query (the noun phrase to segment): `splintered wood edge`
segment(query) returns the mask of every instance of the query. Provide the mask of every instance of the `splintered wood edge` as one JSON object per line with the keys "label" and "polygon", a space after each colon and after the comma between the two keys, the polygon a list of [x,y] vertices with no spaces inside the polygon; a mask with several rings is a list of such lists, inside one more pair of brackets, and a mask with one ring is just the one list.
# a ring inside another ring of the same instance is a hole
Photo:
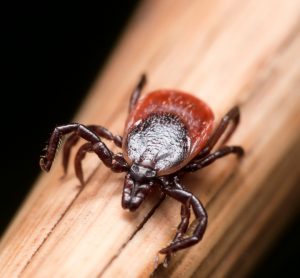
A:
{"label": "splintered wood edge", "polygon": [[[300,116],[299,112],[300,96],[298,92],[300,65],[297,61],[300,45],[300,2],[279,0],[218,2],[173,0],[153,1],[148,0],[143,2],[119,43],[78,114],[75,120],[87,124],[102,124],[116,134],[121,134],[127,113],[127,105],[131,90],[142,72],[147,71],[149,80],[145,92],[160,88],[176,88],[190,92],[206,101],[215,112],[218,120],[233,105],[241,105],[241,124],[229,144],[241,144],[247,152],[242,161],[229,157],[198,173],[187,176],[183,181],[195,195],[201,199],[208,211],[209,224],[203,241],[194,247],[177,253],[166,268],[159,267],[153,274],[154,269],[164,258],[156,253],[170,242],[179,221],[179,204],[169,199],[158,204],[159,193],[155,192],[134,215],[122,210],[120,204],[123,176],[112,173],[100,164],[95,156],[88,156],[83,165],[87,186],[80,188],[71,166],[67,176],[63,178],[59,155],[50,173],[40,177],[29,196],[2,239],[0,246],[0,277],[43,277],[51,275],[73,277],[108,277],[157,276],[180,277],[199,276],[229,277],[246,274],[298,208],[300,192],[295,185],[300,176],[299,170],[293,168],[299,163]],[[284,217],[276,217],[287,200]],[[267,229],[272,220],[272,230]],[[267,230],[268,238],[263,235]]]}

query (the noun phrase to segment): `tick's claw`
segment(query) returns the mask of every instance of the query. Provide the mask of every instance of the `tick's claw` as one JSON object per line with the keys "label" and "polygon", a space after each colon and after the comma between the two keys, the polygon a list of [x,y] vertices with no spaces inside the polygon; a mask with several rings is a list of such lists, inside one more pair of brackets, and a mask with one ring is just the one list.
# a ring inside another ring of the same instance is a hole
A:
{"label": "tick's claw", "polygon": [[167,246],[167,247],[160,250],[159,253],[163,254],[167,254],[166,255],[171,253],[171,249],[172,245],[171,245]]}
{"label": "tick's claw", "polygon": [[40,162],[39,162],[41,169],[47,172],[49,172],[49,171],[51,167],[51,162],[48,160],[43,156],[40,157]]}

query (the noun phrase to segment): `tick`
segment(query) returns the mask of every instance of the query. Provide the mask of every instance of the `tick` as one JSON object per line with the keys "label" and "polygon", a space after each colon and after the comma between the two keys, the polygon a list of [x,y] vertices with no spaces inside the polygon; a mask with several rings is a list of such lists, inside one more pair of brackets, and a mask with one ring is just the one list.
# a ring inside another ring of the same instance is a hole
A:
{"label": "tick", "polygon": [[[55,156],[61,137],[70,134],[65,143],[63,151],[63,168],[66,173],[72,147],[82,138],[86,141],[79,149],[75,157],[75,173],[83,186],[84,181],[81,163],[87,152],[94,152],[105,165],[113,171],[126,173],[122,196],[122,207],[131,211],[135,211],[145,199],[148,194],[154,187],[158,187],[163,194],[175,199],[181,203],[181,221],[177,228],[177,232],[172,242],[159,252],[167,255],[198,243],[202,238],[207,225],[207,214],[199,199],[185,188],[179,180],[187,173],[199,170],[211,164],[218,159],[229,154],[234,154],[240,157],[244,152],[242,146],[225,146],[226,142],[235,130],[239,122],[239,109],[236,105],[222,118],[218,126],[214,129],[214,116],[207,104],[192,95],[176,90],[159,90],[152,92],[140,99],[141,92],[146,82],[146,76],[142,75],[131,96],[129,104],[129,115],[126,122],[123,137],[113,134],[106,128],[96,125],[85,125],[74,123],[58,126],[54,130],[50,138],[45,154],[40,159],[40,165],[43,170],[49,171]],[[190,212],[191,207],[196,217],[196,224],[190,236],[185,235],[189,226]],[[101,139],[113,141],[116,146],[123,150],[119,153],[113,153]],[[215,151],[213,150],[220,138],[225,133],[224,139],[219,143]]]}

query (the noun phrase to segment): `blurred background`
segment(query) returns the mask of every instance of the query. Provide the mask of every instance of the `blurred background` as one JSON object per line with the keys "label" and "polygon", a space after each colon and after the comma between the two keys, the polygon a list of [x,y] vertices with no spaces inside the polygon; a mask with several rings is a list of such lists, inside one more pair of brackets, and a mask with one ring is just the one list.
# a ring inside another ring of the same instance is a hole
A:
{"label": "blurred background", "polygon": [[[77,3],[73,2],[69,5],[55,4],[51,1],[43,1],[39,2],[29,1],[17,3],[13,2],[2,7],[1,42],[2,47],[1,56],[2,75],[1,82],[1,158],[0,217],[0,234],[2,234],[19,207],[40,172],[38,163],[40,154],[50,133],[55,125],[69,122],[73,117],[97,75],[103,67],[137,5],[139,1],[118,1],[114,0],[96,5],[87,2]],[[281,237],[254,271],[251,276],[257,277],[271,275],[275,277],[290,277],[293,273],[298,272],[297,264],[300,253],[300,216],[285,230]]]}

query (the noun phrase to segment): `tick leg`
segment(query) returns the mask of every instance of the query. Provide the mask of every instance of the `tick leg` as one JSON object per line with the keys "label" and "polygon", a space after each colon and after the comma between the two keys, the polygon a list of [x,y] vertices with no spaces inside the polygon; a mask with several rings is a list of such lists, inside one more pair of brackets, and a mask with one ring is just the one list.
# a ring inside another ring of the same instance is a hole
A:
{"label": "tick leg", "polygon": [[[97,149],[100,145],[96,145],[96,149],[91,143],[86,143],[80,147],[75,157],[74,163],[75,165],[75,173],[81,184],[82,185],[84,185],[84,181],[82,167],[82,161],[86,155],[87,152],[95,152],[101,160],[102,151]],[[113,159],[112,163],[109,167],[115,172],[123,172],[127,170],[128,166],[122,154],[118,153],[119,154],[113,154]]]}
{"label": "tick leg", "polygon": [[240,116],[239,108],[238,106],[234,106],[234,107],[230,109],[222,119],[219,125],[214,132],[208,141],[204,149],[198,154],[196,158],[201,158],[208,154],[212,149],[226,130],[230,123],[231,122],[233,123],[232,124],[221,144],[222,145],[224,145],[231,136],[235,130],[239,122]]}
{"label": "tick leg", "polygon": [[211,164],[216,160],[230,154],[235,154],[240,157],[244,154],[244,149],[239,146],[226,146],[217,151],[213,153],[209,154],[201,159],[197,160],[195,159],[191,161],[188,165],[184,167],[183,171],[189,172],[193,172],[205,167]]}
{"label": "tick leg", "polygon": [[82,163],[81,163],[85,156],[87,152],[91,152],[92,150],[92,146],[94,146],[90,143],[86,143],[80,147],[75,157],[74,163],[75,165],[75,173],[81,184],[82,185],[84,185],[84,181],[82,167]]}
{"label": "tick leg", "polygon": [[162,183],[161,186],[161,190],[166,194],[182,203],[183,205],[187,206],[191,205],[197,221],[198,222],[195,228],[192,236],[185,238],[178,238],[178,240],[174,241],[167,247],[159,251],[160,253],[167,254],[186,248],[195,244],[201,240],[205,231],[207,224],[207,214],[202,204],[193,194],[189,192],[180,185],[177,178],[174,179],[174,182],[170,182],[168,179],[161,178]]}
{"label": "tick leg", "polygon": [[106,166],[110,168],[112,167],[113,154],[101,140],[96,134],[83,125],[75,123],[74,124],[70,124],[56,127],[53,132],[50,138],[48,147],[45,155],[41,157],[40,161],[40,165],[43,170],[49,171],[52,165],[61,137],[65,135],[73,132],[90,143],[91,143],[92,147],[92,151],[94,151]]}
{"label": "tick leg", "polygon": [[[181,207],[181,221],[177,228],[177,232],[175,236],[172,241],[172,243],[176,242],[181,239],[186,232],[189,225],[190,213],[190,208],[187,204],[183,204]],[[167,266],[169,261],[171,258],[171,253],[167,253],[163,264]]]}
{"label": "tick leg", "polygon": [[62,162],[65,175],[67,172],[68,165],[71,151],[72,147],[79,141],[80,137],[76,134],[71,134],[66,140],[64,145],[63,152],[63,157]]}
{"label": "tick leg", "polygon": [[173,242],[177,241],[180,238],[185,234],[189,225],[190,213],[190,209],[188,205],[186,204],[185,204],[181,206],[181,221],[177,228],[177,232],[173,240]]}
{"label": "tick leg", "polygon": [[122,153],[118,153],[113,155],[113,159],[112,168],[111,166],[112,171],[117,172],[126,172],[128,169],[128,164],[124,158]]}
{"label": "tick leg", "polygon": [[[191,215],[190,204],[182,204],[181,207],[180,216],[181,214],[181,221],[178,226],[176,234],[172,241],[173,242],[180,240],[186,232],[189,225],[190,217]],[[167,253],[164,261],[164,265],[167,266],[169,261],[170,261],[172,253]],[[182,185],[180,185],[177,176],[176,179],[176,183],[173,184],[179,189],[183,189]]]}
{"label": "tick leg", "polygon": [[146,75],[144,74],[143,73],[140,79],[132,93],[131,96],[129,104],[129,114],[132,111],[136,104],[141,94],[141,92],[143,88],[146,83]]}
{"label": "tick leg", "polygon": [[[186,232],[189,225],[190,213],[190,204],[188,203],[184,203],[186,204],[182,204],[181,209],[181,221],[177,228],[177,232],[173,240],[173,242],[182,237],[185,233]],[[175,180],[174,185],[177,189],[184,190],[186,189],[179,183],[179,179],[180,178],[176,177],[173,179]]]}
{"label": "tick leg", "polygon": [[114,142],[115,145],[120,148],[122,147],[122,137],[118,135],[114,135],[106,128],[102,126],[96,125],[89,125],[88,128],[89,129],[95,133],[100,137]]}
{"label": "tick leg", "polygon": [[[117,135],[113,135],[109,130],[101,126],[95,125],[89,125],[85,127],[87,128],[96,134],[100,137],[114,142],[115,146],[122,147],[122,137]],[[67,169],[71,150],[74,145],[78,142],[79,138],[78,134],[74,133],[69,136],[66,141],[64,145],[63,152],[63,167],[65,174],[67,171]]]}

